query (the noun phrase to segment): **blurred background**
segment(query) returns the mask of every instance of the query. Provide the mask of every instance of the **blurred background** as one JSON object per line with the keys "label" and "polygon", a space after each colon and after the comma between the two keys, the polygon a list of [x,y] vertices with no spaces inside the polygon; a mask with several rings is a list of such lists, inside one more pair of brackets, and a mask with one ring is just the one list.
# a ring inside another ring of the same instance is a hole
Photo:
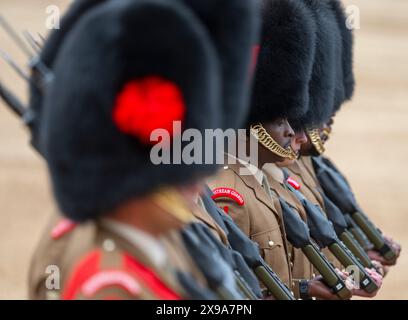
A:
{"label": "blurred background", "polygon": [[[408,0],[343,0],[344,4],[356,6],[360,12],[360,29],[355,30],[355,67],[357,87],[354,99],[343,108],[336,118],[333,135],[328,145],[328,154],[346,174],[362,206],[382,230],[402,244],[403,250],[398,265],[391,270],[377,299],[408,299],[408,231],[408,170],[407,166],[408,144]],[[28,268],[33,250],[48,219],[55,209],[50,190],[46,168],[42,160],[29,145],[28,134],[22,123],[0,101],[0,299],[26,299]],[[46,34],[47,6],[57,5],[63,13],[70,0],[0,0],[0,13],[21,32],[25,30]],[[26,100],[26,85],[4,62],[0,60],[0,79]],[[8,52],[23,66],[27,59],[1,29],[0,31],[0,48]]]}

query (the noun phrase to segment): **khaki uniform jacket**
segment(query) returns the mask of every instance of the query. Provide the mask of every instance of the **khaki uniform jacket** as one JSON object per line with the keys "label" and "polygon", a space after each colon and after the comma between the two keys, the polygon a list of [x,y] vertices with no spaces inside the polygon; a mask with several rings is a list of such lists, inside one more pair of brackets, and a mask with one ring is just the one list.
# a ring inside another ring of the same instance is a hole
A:
{"label": "khaki uniform jacket", "polygon": [[[321,190],[319,183],[314,173],[314,169],[312,163],[311,157],[306,157],[302,156],[300,160],[296,160],[293,165],[289,166],[288,168],[291,175],[295,180],[301,184],[301,188],[300,190],[305,197],[314,204],[319,205],[322,209],[324,213],[325,211],[324,201],[322,195],[319,190]],[[322,250],[322,251],[328,259],[336,268],[343,269],[342,265],[332,253],[326,248]],[[318,274],[317,270],[314,271]]]}
{"label": "khaki uniform jacket", "polygon": [[[288,247],[290,260],[290,264],[292,271],[293,282],[294,282],[296,288],[296,286],[300,280],[305,279],[309,280],[314,278],[314,268],[307,258],[300,249],[294,248],[288,241]],[[264,170],[264,174],[266,175],[271,188],[274,194],[276,194],[287,202],[289,206],[295,209],[295,210],[303,220],[307,223],[307,216],[304,208],[300,201],[296,197],[293,193],[288,190],[279,182],[272,177],[268,172]]]}
{"label": "khaki uniform jacket", "polygon": [[312,165],[310,161],[310,157],[301,157],[300,159],[295,161],[292,165],[287,168],[293,178],[301,184],[301,192],[308,200],[324,209],[324,203],[323,198],[319,190],[321,189],[319,184],[314,174],[314,170]]}
{"label": "khaki uniform jacket", "polygon": [[282,219],[281,208],[278,199],[271,199],[253,175],[240,175],[240,168],[246,168],[241,164],[237,163],[229,166],[222,170],[219,175],[209,182],[209,186],[213,191],[219,188],[229,188],[234,190],[243,199],[243,203],[239,203],[228,197],[218,198],[215,199],[216,203],[223,209],[227,209],[228,213],[247,236],[259,245],[261,255],[269,266],[275,271],[282,281],[286,283],[288,287],[292,287],[292,277],[289,265],[288,249],[285,231],[282,224]]}
{"label": "khaki uniform jacket", "polygon": [[[57,239],[51,238],[51,231],[63,219],[55,215],[48,226],[33,257],[30,269],[29,280],[29,299],[135,299],[139,300],[162,299],[180,299],[185,293],[176,280],[173,266],[168,263],[165,268],[156,268],[150,259],[136,246],[120,236],[108,230],[101,224],[94,222],[78,225],[71,230],[63,234]],[[49,276],[49,266],[54,266],[58,268],[60,280],[60,286],[59,290],[47,288],[47,283]],[[146,282],[147,278],[154,279]]]}
{"label": "khaki uniform jacket", "polygon": [[221,241],[224,245],[229,246],[229,242],[226,234],[224,231],[216,222],[210,215],[206,210],[203,204],[201,204],[201,207],[196,210],[192,211],[196,222],[202,223],[209,227],[210,229],[217,239]]}

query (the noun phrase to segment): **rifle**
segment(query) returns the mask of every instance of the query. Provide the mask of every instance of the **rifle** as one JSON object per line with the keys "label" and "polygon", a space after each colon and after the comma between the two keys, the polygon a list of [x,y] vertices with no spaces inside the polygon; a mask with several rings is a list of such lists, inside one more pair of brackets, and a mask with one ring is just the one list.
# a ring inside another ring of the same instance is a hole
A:
{"label": "rifle", "polygon": [[283,200],[279,198],[282,209],[284,223],[288,241],[296,248],[301,249],[302,251],[313,265],[319,272],[323,278],[323,282],[330,288],[332,292],[342,299],[351,299],[352,293],[347,287],[344,281],[336,271],[332,264],[331,264],[310,237],[310,231],[307,225],[293,209]]}
{"label": "rifle", "polygon": [[223,300],[241,300],[245,298],[237,287],[233,271],[229,265],[225,261],[214,247],[210,240],[205,237],[199,237],[192,228],[192,224],[183,229],[181,233],[186,247],[188,251],[203,273],[207,281],[210,288]]}
{"label": "rifle", "polygon": [[379,289],[375,282],[368,273],[360,262],[338,237],[333,226],[332,222],[327,219],[319,206],[313,204],[305,198],[301,192],[297,190],[286,180],[285,184],[288,189],[292,191],[305,208],[307,215],[307,222],[310,229],[310,234],[317,243],[320,248],[328,248],[333,254],[342,264],[345,268],[352,266],[357,268],[359,282],[361,287],[366,291],[371,293]]}
{"label": "rifle", "polygon": [[322,194],[326,211],[328,218],[333,224],[336,233],[343,242],[365,267],[370,268],[375,268],[365,250],[355,238],[351,232],[347,229],[350,227],[346,219],[346,216],[342,214],[339,208],[324,194]]}
{"label": "rifle", "polygon": [[[233,270],[236,278],[237,285],[241,290],[249,299],[254,300],[263,298],[261,290],[258,284],[255,286],[255,290],[250,286],[242,275],[242,269],[238,268],[237,263],[244,262],[244,261],[234,258],[240,256],[239,253],[232,250],[219,241],[208,227],[203,224],[199,223],[194,223],[190,226],[197,236],[201,239],[205,239],[212,244],[213,250],[217,250],[221,256]],[[251,272],[248,267],[246,271]]]}
{"label": "rifle", "polygon": [[344,214],[345,219],[348,225],[348,229],[353,236],[362,248],[366,251],[373,250],[374,246],[372,242],[370,241],[362,230],[355,222],[351,217],[349,214]]}
{"label": "rifle", "polygon": [[23,118],[24,114],[26,113],[27,109],[19,99],[9,90],[0,82],[0,96],[3,100],[17,116]]}
{"label": "rifle", "polygon": [[188,294],[188,298],[194,300],[216,300],[217,296],[210,290],[206,288],[204,288],[198,285],[194,279],[190,274],[184,272],[176,271],[176,276],[179,282]]}
{"label": "rifle", "polygon": [[[49,68],[45,65],[35,51],[31,51],[33,43],[31,43],[29,39],[36,40],[31,36],[26,36],[26,40],[29,41],[30,47],[25,44],[16,32],[3,16],[0,15],[0,25],[20,49],[29,59],[28,65],[31,71],[31,76],[21,69],[11,56],[0,49],[0,55],[10,67],[36,91],[41,95],[45,92],[46,88],[53,80],[53,74]],[[0,87],[0,97],[11,110],[23,119],[24,124],[28,126],[31,132],[33,138],[31,142],[35,150],[41,154],[38,147],[37,141],[34,141],[34,129],[37,116],[36,111],[31,104],[29,106],[25,106],[5,85],[1,84]]]}
{"label": "rifle", "polygon": [[393,262],[397,259],[397,255],[384,237],[380,229],[376,227],[372,221],[363,212],[358,205],[354,196],[348,184],[338,173],[323,162],[321,158],[313,157],[312,159],[317,178],[319,181],[325,193],[336,206],[344,213],[349,214],[352,219],[361,229],[373,244],[375,249],[388,261]]}
{"label": "rifle", "polygon": [[217,223],[226,233],[231,247],[242,256],[246,263],[254,272],[258,278],[276,299],[281,300],[295,300],[293,294],[273,270],[269,267],[261,256],[258,245],[247,237],[237,226],[230,216],[217,206],[215,202],[211,198],[212,192],[207,186],[206,191],[202,198],[208,213],[212,216]]}

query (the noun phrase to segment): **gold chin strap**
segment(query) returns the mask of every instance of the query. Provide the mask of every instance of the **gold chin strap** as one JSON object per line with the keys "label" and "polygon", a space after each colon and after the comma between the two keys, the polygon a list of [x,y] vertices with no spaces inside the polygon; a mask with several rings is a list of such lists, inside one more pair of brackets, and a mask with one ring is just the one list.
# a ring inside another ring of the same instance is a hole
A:
{"label": "gold chin strap", "polygon": [[156,204],[161,208],[172,215],[180,221],[186,224],[193,221],[193,217],[192,210],[187,206],[186,202],[175,188],[166,188],[160,190],[155,194],[153,198]]}
{"label": "gold chin strap", "polygon": [[319,154],[323,154],[325,151],[324,143],[323,142],[320,136],[319,129],[313,128],[315,129],[309,129],[307,130],[307,134],[310,139],[312,144],[316,150]]}
{"label": "gold chin strap", "polygon": [[277,143],[267,132],[263,127],[262,125],[258,123],[258,124],[251,125],[250,130],[252,135],[266,148],[275,154],[283,158],[287,158],[291,160],[293,160],[297,158],[296,154],[290,146],[287,150],[284,148]]}
{"label": "gold chin strap", "polygon": [[327,128],[326,128],[322,130],[322,133],[324,137],[323,136],[323,141],[325,138],[325,140],[329,139],[329,138],[331,134],[331,129]]}

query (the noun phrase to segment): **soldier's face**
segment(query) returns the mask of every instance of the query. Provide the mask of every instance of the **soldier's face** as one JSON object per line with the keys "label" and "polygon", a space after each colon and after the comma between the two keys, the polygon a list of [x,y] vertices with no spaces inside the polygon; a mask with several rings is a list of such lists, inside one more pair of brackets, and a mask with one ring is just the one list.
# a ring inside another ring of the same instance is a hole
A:
{"label": "soldier's face", "polygon": [[[307,141],[301,145],[301,149],[300,154],[303,156],[319,156],[319,154],[316,150],[311,141],[310,139],[306,134],[307,140]],[[324,133],[325,130],[331,131],[334,121],[333,116],[328,122],[322,125],[319,129],[319,134],[321,139],[323,143],[325,143],[329,140],[329,136]]]}
{"label": "soldier's face", "polygon": [[320,135],[323,142],[324,143],[325,143],[329,140],[330,136],[325,134],[324,131],[332,132],[332,126],[334,123],[334,117],[331,117],[329,121],[322,126],[322,128],[320,128]]}
{"label": "soldier's face", "polygon": [[304,130],[302,130],[304,129],[297,131],[292,139],[292,143],[291,144],[292,148],[299,157],[301,149],[301,148],[303,144],[307,143],[308,139],[308,138]]}
{"label": "soldier's face", "polygon": [[[291,146],[292,140],[295,134],[287,119],[279,118],[272,122],[267,123],[262,125],[270,136],[282,147],[286,149]],[[276,155],[276,158],[274,162],[279,162],[285,159]],[[268,152],[272,155],[270,151]]]}
{"label": "soldier's face", "polygon": [[[291,144],[292,148],[297,155],[298,158],[300,155],[301,148],[303,144],[307,143],[308,139],[308,138],[304,130],[300,130],[298,131],[297,131],[292,139]],[[279,168],[280,167],[287,167],[291,165],[296,161],[287,158],[283,161],[278,163]]]}
{"label": "soldier's face", "polygon": [[316,150],[311,141],[309,137],[307,135],[307,141],[303,144],[301,145],[300,154],[303,156],[319,156],[319,154]]}

